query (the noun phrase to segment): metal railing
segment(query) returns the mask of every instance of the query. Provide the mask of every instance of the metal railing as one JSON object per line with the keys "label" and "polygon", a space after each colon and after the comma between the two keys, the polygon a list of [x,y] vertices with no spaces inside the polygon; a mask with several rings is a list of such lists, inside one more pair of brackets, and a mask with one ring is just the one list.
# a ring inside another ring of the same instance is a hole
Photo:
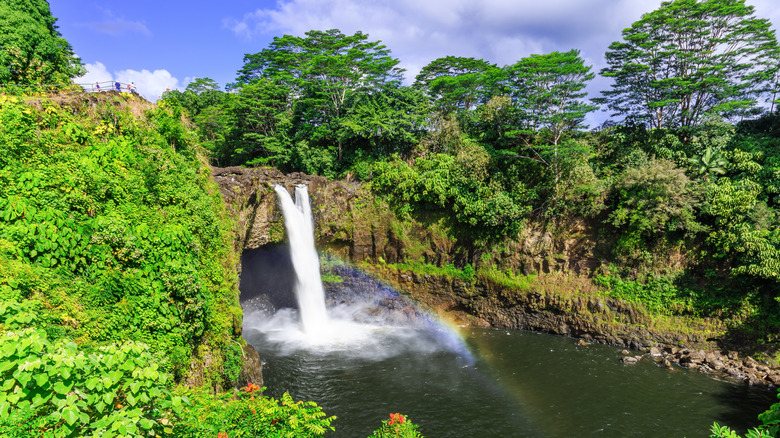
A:
{"label": "metal railing", "polygon": [[86,92],[112,92],[132,93],[137,94],[137,90],[134,84],[123,83],[116,81],[104,81],[87,84],[0,84],[0,94],[19,96],[40,97],[48,97],[60,94],[70,94]]}

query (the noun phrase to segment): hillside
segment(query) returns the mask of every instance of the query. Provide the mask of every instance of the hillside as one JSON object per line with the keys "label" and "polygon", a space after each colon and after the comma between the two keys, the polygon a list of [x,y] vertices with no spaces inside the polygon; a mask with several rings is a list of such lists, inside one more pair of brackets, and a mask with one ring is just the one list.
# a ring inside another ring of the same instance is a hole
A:
{"label": "hillside", "polygon": [[[233,229],[206,163],[180,114],[163,105],[153,105],[131,94],[107,93],[99,95],[77,95],[46,99],[0,96],[0,329],[0,373],[4,382],[0,400],[0,430],[56,430],[59,436],[80,435],[116,426],[129,433],[138,428],[163,431],[168,405],[182,402],[168,392],[175,383],[225,390],[252,382],[262,384],[256,353],[241,340],[241,309],[238,302],[236,256],[232,251]],[[242,373],[243,362],[251,362],[247,372]],[[68,407],[63,413],[57,409],[64,402]]]}

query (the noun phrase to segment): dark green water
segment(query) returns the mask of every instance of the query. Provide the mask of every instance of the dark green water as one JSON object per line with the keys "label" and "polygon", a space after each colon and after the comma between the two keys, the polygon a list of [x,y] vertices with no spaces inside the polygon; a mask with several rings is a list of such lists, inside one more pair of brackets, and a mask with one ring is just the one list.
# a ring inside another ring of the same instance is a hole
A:
{"label": "dark green water", "polygon": [[518,331],[469,329],[464,333],[465,345],[459,346],[441,330],[383,329],[361,341],[334,347],[298,347],[269,339],[269,334],[245,326],[244,337],[260,351],[266,365],[264,372],[267,394],[277,397],[287,391],[296,399],[316,401],[328,415],[337,415],[333,437],[366,437],[392,412],[402,412],[420,426],[420,431],[428,438],[449,437],[707,437],[713,420],[743,430],[757,424],[756,416],[776,400],[776,392],[712,379],[699,373],[662,369],[647,361],[631,366],[619,362],[620,352],[615,348],[599,345],[577,346],[574,339]]}

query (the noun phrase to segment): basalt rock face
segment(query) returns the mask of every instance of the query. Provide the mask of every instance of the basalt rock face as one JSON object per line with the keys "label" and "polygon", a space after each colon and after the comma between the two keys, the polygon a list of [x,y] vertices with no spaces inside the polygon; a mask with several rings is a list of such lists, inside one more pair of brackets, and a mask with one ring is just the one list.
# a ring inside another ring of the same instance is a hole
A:
{"label": "basalt rock face", "polygon": [[273,186],[281,183],[294,197],[294,187],[299,184],[307,185],[315,224],[315,237],[318,247],[355,263],[368,259],[375,260],[380,258],[392,262],[402,260],[407,256],[406,245],[392,227],[394,216],[388,207],[376,201],[367,189],[356,183],[328,180],[322,177],[296,173],[285,175],[273,168],[251,168],[232,167],[228,168],[213,168],[212,173],[220,188],[229,210],[237,222],[235,245],[238,252],[285,240],[283,218]]}
{"label": "basalt rock face", "polygon": [[575,220],[559,228],[566,229],[566,235],[554,235],[543,227],[529,223],[517,238],[508,241],[494,254],[478,254],[452,238],[441,218],[422,224],[413,220],[398,220],[390,207],[374,197],[367,188],[358,183],[343,181],[330,181],[322,177],[296,173],[285,175],[273,168],[213,168],[212,173],[231,212],[237,221],[235,245],[237,251],[284,241],[283,219],[273,188],[274,184],[283,184],[291,194],[296,184],[308,185],[315,225],[315,239],[319,249],[328,251],[354,263],[383,260],[390,263],[421,259],[425,262],[441,266],[448,264],[462,266],[468,263],[474,265],[479,257],[505,269],[527,274],[536,273],[571,272],[586,275],[599,266],[598,250],[593,231],[584,221]]}
{"label": "basalt rock face", "polygon": [[312,177],[294,175],[286,176],[276,169],[272,168],[255,168],[229,167],[229,168],[212,168],[212,176],[217,183],[228,208],[237,223],[235,246],[239,252],[246,248],[256,248],[273,241],[281,240],[281,236],[276,235],[283,224],[280,210],[277,205],[272,185],[279,184],[285,185],[290,191],[295,184],[309,183]]}
{"label": "basalt rock face", "polygon": [[715,348],[714,344],[708,339],[718,327],[711,327],[707,330],[695,331],[686,334],[649,328],[646,313],[626,301],[599,296],[591,296],[574,294],[564,295],[537,290],[519,291],[495,283],[488,279],[482,279],[472,282],[434,276],[420,275],[387,267],[375,267],[375,273],[388,281],[395,287],[408,293],[414,298],[440,311],[453,315],[464,324],[537,331],[580,338],[590,341],[640,350],[660,344],[681,345],[699,348]]}
{"label": "basalt rock face", "polygon": [[723,323],[715,320],[702,321],[699,327],[688,326],[685,332],[655,328],[644,310],[622,300],[600,296],[590,296],[586,293],[560,295],[539,290],[518,291],[482,278],[472,282],[436,276],[421,275],[384,266],[374,266],[375,274],[384,278],[394,287],[407,293],[415,299],[430,306],[435,311],[453,316],[459,324],[477,326],[529,330],[580,338],[580,345],[596,342],[636,350],[644,354],[630,356],[628,350],[621,362],[630,365],[646,358],[663,367],[671,368],[672,364],[729,380],[740,381],[753,385],[780,386],[780,369],[757,361],[748,356],[743,358],[737,352],[722,348],[716,340],[725,330]]}

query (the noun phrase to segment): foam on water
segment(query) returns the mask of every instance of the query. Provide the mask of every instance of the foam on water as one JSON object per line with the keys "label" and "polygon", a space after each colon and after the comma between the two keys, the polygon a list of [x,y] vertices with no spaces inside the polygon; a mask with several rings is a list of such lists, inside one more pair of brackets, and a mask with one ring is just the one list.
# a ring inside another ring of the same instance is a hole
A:
{"label": "foam on water", "polygon": [[[416,318],[414,322],[386,319],[376,311],[378,298],[375,293],[369,297],[356,293],[354,300],[326,308],[324,290],[321,279],[319,260],[314,244],[313,233],[314,229],[307,188],[303,186],[296,186],[295,203],[284,187],[277,185],[275,189],[283,212],[293,267],[297,278],[295,290],[299,310],[284,308],[274,312],[269,309],[245,309],[244,326],[245,336],[261,335],[264,342],[273,343],[282,355],[302,350],[317,354],[336,354],[370,360],[380,360],[410,351],[425,353],[440,351],[457,351],[472,360],[465,344],[455,331],[427,316]],[[398,298],[398,294],[388,288],[380,291],[384,298]],[[363,277],[364,281],[374,281],[368,277]]]}

